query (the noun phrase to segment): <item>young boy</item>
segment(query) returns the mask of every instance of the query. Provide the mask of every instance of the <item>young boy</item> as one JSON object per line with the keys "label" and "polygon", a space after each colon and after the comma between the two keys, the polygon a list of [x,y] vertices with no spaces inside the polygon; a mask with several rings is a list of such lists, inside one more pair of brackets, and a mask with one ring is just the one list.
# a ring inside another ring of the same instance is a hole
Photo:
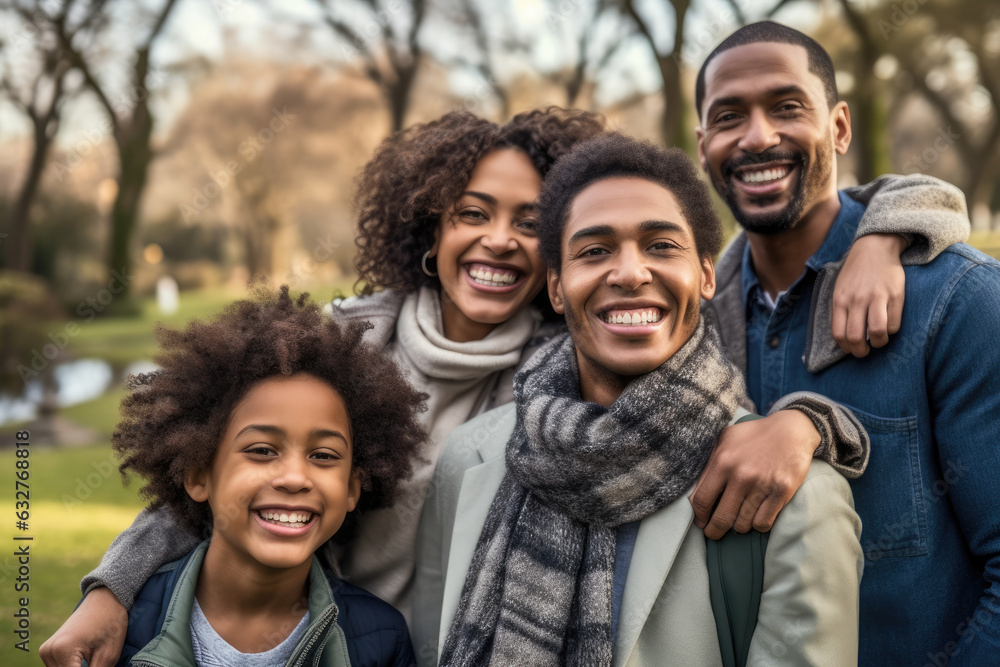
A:
{"label": "young boy", "polygon": [[350,510],[388,506],[426,438],[414,418],[423,401],[386,356],[361,340],[366,323],[336,324],[302,297],[293,302],[284,286],[277,296],[260,288],[254,300],[236,302],[212,323],[191,323],[184,332],[160,330],[162,371],[134,377],[112,445],[123,460],[121,471],[138,473],[147,481],[141,492],[153,507],[167,506],[179,522],[212,534],[184,558],[163,568],[143,586],[130,613],[126,644],[118,665],[410,665],[414,659],[404,619],[391,605],[323,570],[314,553],[337,532]]}

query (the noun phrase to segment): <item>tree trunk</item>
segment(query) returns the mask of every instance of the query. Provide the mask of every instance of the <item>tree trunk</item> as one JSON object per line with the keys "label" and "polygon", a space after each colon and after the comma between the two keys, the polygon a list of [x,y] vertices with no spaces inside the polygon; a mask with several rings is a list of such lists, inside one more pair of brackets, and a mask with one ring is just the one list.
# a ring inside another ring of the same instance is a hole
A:
{"label": "tree trunk", "polygon": [[116,271],[126,278],[122,295],[126,301],[131,291],[131,241],[137,225],[142,197],[147,181],[149,167],[154,157],[151,145],[152,119],[149,109],[146,82],[148,71],[148,50],[140,50],[137,55],[133,76],[134,91],[139,93],[130,117],[118,123],[114,135],[118,151],[119,161],[118,192],[112,208],[109,263],[108,268],[110,277]]}
{"label": "tree trunk", "polygon": [[841,0],[840,4],[849,25],[860,43],[854,73],[857,88],[855,96],[855,103],[852,107],[852,125],[859,140],[856,142],[858,163],[856,176],[861,183],[869,182],[879,175],[893,171],[888,149],[887,123],[888,114],[883,100],[879,93],[880,83],[875,80],[873,73],[875,63],[880,56],[880,51],[869,30],[867,18],[854,8],[848,0]]}
{"label": "tree trunk", "polygon": [[417,71],[417,62],[397,68],[398,80],[387,86],[386,96],[390,111],[393,134],[404,128],[406,114],[409,107],[411,94]]}
{"label": "tree trunk", "polygon": [[883,103],[871,85],[865,84],[859,92],[852,108],[852,123],[859,140],[857,144],[857,178],[860,183],[870,182],[879,175],[892,172],[892,168],[886,144],[888,115]]}
{"label": "tree trunk", "polygon": [[260,250],[257,238],[256,231],[258,224],[252,220],[253,213],[248,212],[242,236],[244,253],[244,260],[251,280],[261,274],[260,257]]}
{"label": "tree trunk", "polygon": [[8,217],[8,237],[6,241],[6,265],[8,269],[27,272],[31,270],[32,258],[32,249],[30,219],[30,210],[39,186],[46,162],[47,154],[53,138],[49,131],[49,117],[33,119],[34,129],[34,147],[27,175]]}
{"label": "tree trunk", "polygon": [[108,269],[110,273],[115,270],[127,279],[123,295],[127,298],[131,290],[130,271],[132,262],[130,248],[131,242],[138,220],[142,195],[147,182],[149,166],[154,157],[150,145],[152,122],[145,102],[139,102],[126,129],[120,130],[116,135],[120,168],[118,180],[118,191],[111,213],[111,244]]}
{"label": "tree trunk", "polygon": [[663,82],[661,90],[664,106],[664,110],[660,120],[660,130],[661,138],[665,146],[676,146],[691,154],[692,150],[691,131],[686,122],[685,107],[685,99],[682,87],[681,74],[678,61],[672,57],[657,57]]}
{"label": "tree trunk", "polygon": [[659,53],[655,39],[650,28],[638,13],[632,1],[626,3],[625,9],[631,17],[655,58],[661,76],[662,84],[661,93],[664,105],[664,109],[660,119],[660,131],[661,139],[666,146],[678,146],[693,156],[692,132],[686,121],[685,110],[686,104],[682,86],[680,56],[683,52],[685,31],[684,26],[686,15],[690,5],[690,0],[674,0],[670,3],[675,12],[674,41],[671,53],[664,55]]}
{"label": "tree trunk", "polygon": [[990,211],[990,205],[993,199],[995,186],[1000,172],[1000,151],[995,146],[991,152],[987,152],[979,163],[979,168],[971,169],[965,190],[968,199],[969,211],[975,228],[991,231],[992,220],[980,221],[976,219],[980,211]]}

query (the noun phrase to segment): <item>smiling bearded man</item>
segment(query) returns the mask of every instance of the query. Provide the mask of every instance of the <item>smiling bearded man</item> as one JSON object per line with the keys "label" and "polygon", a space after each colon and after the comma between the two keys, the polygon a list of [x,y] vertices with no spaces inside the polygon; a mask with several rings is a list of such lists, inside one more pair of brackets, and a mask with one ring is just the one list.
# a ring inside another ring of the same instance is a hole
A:
{"label": "smiling bearded man", "polygon": [[[864,527],[865,574],[861,587],[861,665],[950,665],[954,667],[996,664],[1000,646],[1000,497],[996,471],[1000,466],[1000,359],[995,339],[1000,327],[1000,262],[962,243],[913,247],[904,258],[905,270],[905,310],[899,300],[888,309],[899,331],[890,341],[885,333],[887,310],[867,319],[873,349],[867,348],[865,318],[837,318],[832,284],[859,227],[872,209],[837,187],[836,154],[846,154],[852,135],[848,105],[837,96],[832,60],[819,44],[802,33],[771,21],[745,26],[726,39],[707,57],[697,79],[698,149],[702,165],[746,232],[738,236],[718,264],[719,290],[709,308],[717,314],[729,358],[746,369],[748,393],[760,410],[793,391],[813,391],[843,404],[863,424],[872,441],[868,469],[850,484]],[[929,188],[923,180],[897,179],[894,216],[903,222],[948,226],[947,209],[964,219],[964,195],[952,186]],[[829,332],[845,331],[862,345],[850,356],[836,345]],[[692,502],[710,509],[713,499],[695,494]]]}

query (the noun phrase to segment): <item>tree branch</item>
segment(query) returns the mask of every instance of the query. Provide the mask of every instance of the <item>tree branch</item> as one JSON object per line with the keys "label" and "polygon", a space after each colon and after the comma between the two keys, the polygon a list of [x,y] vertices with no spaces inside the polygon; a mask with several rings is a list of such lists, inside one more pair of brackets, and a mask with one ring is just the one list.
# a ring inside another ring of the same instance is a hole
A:
{"label": "tree branch", "polygon": [[378,67],[377,61],[369,49],[362,50],[356,47],[366,44],[365,39],[348,25],[331,14],[329,6],[322,0],[315,0],[317,6],[321,9],[324,22],[338,35],[345,39],[361,53],[365,61],[365,70],[368,77],[379,86],[385,86],[385,77]]}
{"label": "tree branch", "polygon": [[635,7],[633,0],[625,0],[624,7],[626,11],[635,24],[637,28],[648,43],[653,52],[655,57],[658,59],[660,55],[654,38],[643,18],[638,13]]}
{"label": "tree branch", "polygon": [[142,49],[149,50],[152,44],[163,28],[169,15],[176,4],[177,0],[167,0],[154,25]]}
{"label": "tree branch", "polygon": [[10,102],[23,111],[28,117],[32,116],[32,110],[20,97],[20,96],[5,74],[0,80],[0,90],[6,93],[6,95]]}
{"label": "tree branch", "polygon": [[977,153],[968,138],[968,129],[959,118],[953,114],[947,101],[930,89],[926,82],[926,73],[914,71],[913,76],[914,84],[923,96],[935,109],[949,126],[956,126],[960,128],[962,134],[955,140],[960,152],[968,158],[973,158]]}
{"label": "tree branch", "polygon": [[772,17],[781,9],[786,5],[790,3],[793,0],[780,0],[764,15],[768,18]]}
{"label": "tree branch", "polygon": [[742,10],[738,1],[736,0],[727,0],[727,2],[735,14],[737,20],[740,25],[746,25],[747,21],[746,17]]}
{"label": "tree branch", "polygon": [[[108,113],[113,126],[117,132],[119,122],[115,110],[103,88],[92,72],[82,53],[72,43],[73,37],[78,33],[69,34],[66,29],[66,15],[62,14],[54,19],[52,24],[60,45],[66,54],[72,65],[80,71],[88,88],[97,96],[98,100]],[[99,8],[106,4],[102,1],[95,2],[93,11],[87,20],[93,19]]]}

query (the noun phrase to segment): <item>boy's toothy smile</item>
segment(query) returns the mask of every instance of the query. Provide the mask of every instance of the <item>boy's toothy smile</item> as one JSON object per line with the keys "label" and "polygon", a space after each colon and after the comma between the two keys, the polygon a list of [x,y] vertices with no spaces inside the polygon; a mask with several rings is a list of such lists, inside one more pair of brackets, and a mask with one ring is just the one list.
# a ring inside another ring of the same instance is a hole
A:
{"label": "boy's toothy smile", "polygon": [[263,509],[255,511],[260,518],[270,523],[287,527],[302,527],[308,524],[312,519],[314,515],[312,512]]}

